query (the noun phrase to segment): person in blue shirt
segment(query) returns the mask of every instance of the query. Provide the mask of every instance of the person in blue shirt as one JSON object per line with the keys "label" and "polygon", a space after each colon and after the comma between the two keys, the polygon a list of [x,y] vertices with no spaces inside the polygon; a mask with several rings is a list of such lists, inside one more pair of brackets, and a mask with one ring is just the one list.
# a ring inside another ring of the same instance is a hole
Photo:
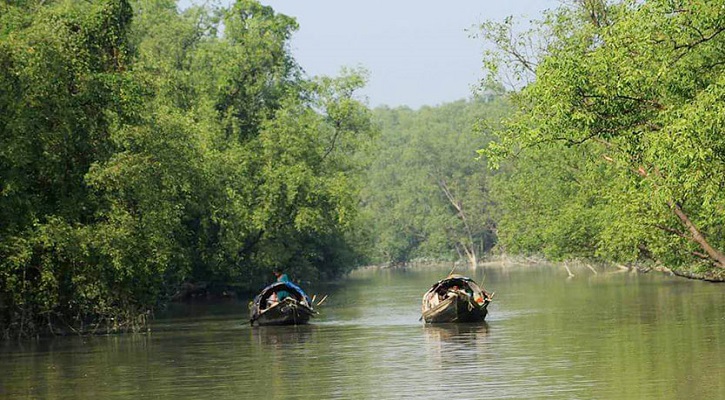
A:
{"label": "person in blue shirt", "polygon": [[[276,269],[272,271],[276,277],[277,282],[288,282],[290,281],[287,275],[283,273],[280,269]],[[283,301],[286,297],[290,297],[291,295],[288,291],[282,290],[281,290],[277,292],[277,301]]]}

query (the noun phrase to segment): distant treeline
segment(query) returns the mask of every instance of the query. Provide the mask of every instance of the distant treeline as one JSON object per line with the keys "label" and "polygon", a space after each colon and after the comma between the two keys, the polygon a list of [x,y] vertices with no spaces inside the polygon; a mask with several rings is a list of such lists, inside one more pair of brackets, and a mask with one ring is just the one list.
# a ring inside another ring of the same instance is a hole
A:
{"label": "distant treeline", "polygon": [[381,107],[374,110],[375,121],[381,131],[375,146],[362,193],[361,216],[370,222],[365,225],[370,231],[369,250],[365,252],[376,263],[397,265],[414,259],[463,260],[475,264],[479,256],[490,250],[496,243],[496,211],[491,187],[494,171],[487,169],[486,162],[478,156],[477,151],[492,139],[491,127],[511,112],[512,108],[503,97],[487,95],[433,107],[424,107],[418,110]]}
{"label": "distant treeline", "polygon": [[355,99],[355,90],[363,85],[366,77],[355,71],[343,72],[339,78],[306,79],[288,51],[290,35],[297,29],[296,21],[252,0],[240,0],[228,7],[192,7],[180,13],[174,0],[23,1],[19,0],[0,3],[0,336],[9,337],[49,333],[126,331],[143,327],[152,310],[179,293],[180,288],[200,285],[210,290],[251,291],[271,280],[271,268],[284,267],[290,275],[312,279],[337,276],[363,261],[353,245],[361,162],[358,150],[373,134],[369,110]]}

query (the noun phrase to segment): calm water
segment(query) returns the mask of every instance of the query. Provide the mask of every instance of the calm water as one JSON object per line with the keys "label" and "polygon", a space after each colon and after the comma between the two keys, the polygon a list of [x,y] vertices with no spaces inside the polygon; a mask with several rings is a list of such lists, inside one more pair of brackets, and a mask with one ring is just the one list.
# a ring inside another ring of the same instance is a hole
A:
{"label": "calm water", "polygon": [[725,399],[725,285],[679,279],[658,274],[594,273],[587,269],[576,270],[572,280],[562,267],[493,266],[465,272],[496,293],[486,325],[425,326],[419,322],[421,295],[448,271],[448,267],[358,271],[337,286],[307,287],[309,293],[329,293],[329,298],[320,308],[322,315],[307,327],[248,327],[246,302],[209,306],[186,306],[171,317],[156,320],[150,334],[81,338],[75,337],[0,345],[0,398],[91,399],[296,399],[393,399],[397,398],[454,399]]}

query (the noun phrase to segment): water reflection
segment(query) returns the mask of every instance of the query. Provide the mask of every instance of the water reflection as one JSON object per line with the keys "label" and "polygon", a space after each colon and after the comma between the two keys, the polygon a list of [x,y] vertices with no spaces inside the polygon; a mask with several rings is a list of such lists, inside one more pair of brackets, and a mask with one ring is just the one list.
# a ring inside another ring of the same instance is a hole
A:
{"label": "water reflection", "polygon": [[453,323],[437,324],[428,324],[424,325],[424,330],[427,342],[431,343],[438,342],[448,342],[475,346],[476,343],[485,339],[489,332],[489,325],[486,321],[479,323],[471,323],[457,324]]}
{"label": "water reflection", "polygon": [[484,364],[487,351],[489,327],[487,323],[477,323],[475,324],[439,324],[425,325],[424,330],[427,356],[429,367],[435,370],[442,370],[456,375],[465,374],[471,374],[471,367],[478,367]]}
{"label": "water reflection", "polygon": [[287,347],[302,346],[312,338],[317,328],[315,325],[302,325],[300,326],[268,326],[254,327],[249,329],[252,337],[252,342],[262,346],[267,346],[275,349],[279,349]]}

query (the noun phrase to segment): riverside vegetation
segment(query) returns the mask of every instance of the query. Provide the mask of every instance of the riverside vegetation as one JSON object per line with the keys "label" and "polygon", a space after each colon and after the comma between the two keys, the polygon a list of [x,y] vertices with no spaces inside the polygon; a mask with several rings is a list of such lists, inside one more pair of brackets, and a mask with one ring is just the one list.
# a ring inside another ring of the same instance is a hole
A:
{"label": "riverside vegetation", "polygon": [[288,40],[297,26],[296,21],[254,1],[240,0],[228,7],[192,7],[180,13],[174,0],[33,1],[4,1],[0,6],[0,191],[0,330],[5,336],[52,332],[120,331],[143,328],[152,309],[167,302],[184,283],[218,290],[249,291],[268,281],[272,266],[289,266],[289,272],[312,279],[338,275],[357,263],[352,226],[356,212],[360,160],[353,156],[373,134],[369,110],[355,99],[355,92],[364,82],[364,74],[350,70],[335,78],[306,79],[288,51]]}
{"label": "riverside vegetation", "polygon": [[596,258],[622,263],[643,263],[666,267],[678,274],[721,281],[725,276],[725,140],[722,129],[725,115],[725,9],[723,1],[625,1],[578,1],[574,7],[563,7],[546,13],[545,18],[522,32],[511,20],[482,24],[481,35],[497,47],[486,56],[491,78],[496,83],[496,71],[509,71],[512,81],[524,86],[511,97],[518,111],[508,118],[494,140],[482,150],[489,162],[508,171],[498,191],[498,203],[503,209],[498,222],[499,240],[512,252],[539,251],[551,258]]}
{"label": "riverside vegetation", "polygon": [[[725,116],[724,11],[719,2],[657,1],[582,1],[550,11],[523,32],[511,20],[483,23],[477,36],[497,46],[483,56],[491,78],[481,84],[487,95],[435,107],[369,109],[355,92],[365,84],[365,70],[343,70],[339,77],[307,77],[289,53],[289,41],[297,21],[253,0],[238,0],[228,7],[194,6],[180,12],[173,0],[100,0],[91,2],[20,0],[0,4],[0,334],[5,337],[74,332],[113,332],[144,329],[154,309],[167,303],[185,286],[204,287],[211,292],[249,292],[268,281],[271,268],[282,266],[292,275],[311,280],[333,278],[367,263],[402,263],[416,258],[463,259],[474,265],[487,253],[538,254],[553,260],[578,259],[665,266],[682,275],[721,280],[725,269],[725,137],[721,131]],[[503,86],[505,72],[516,84]]]}

